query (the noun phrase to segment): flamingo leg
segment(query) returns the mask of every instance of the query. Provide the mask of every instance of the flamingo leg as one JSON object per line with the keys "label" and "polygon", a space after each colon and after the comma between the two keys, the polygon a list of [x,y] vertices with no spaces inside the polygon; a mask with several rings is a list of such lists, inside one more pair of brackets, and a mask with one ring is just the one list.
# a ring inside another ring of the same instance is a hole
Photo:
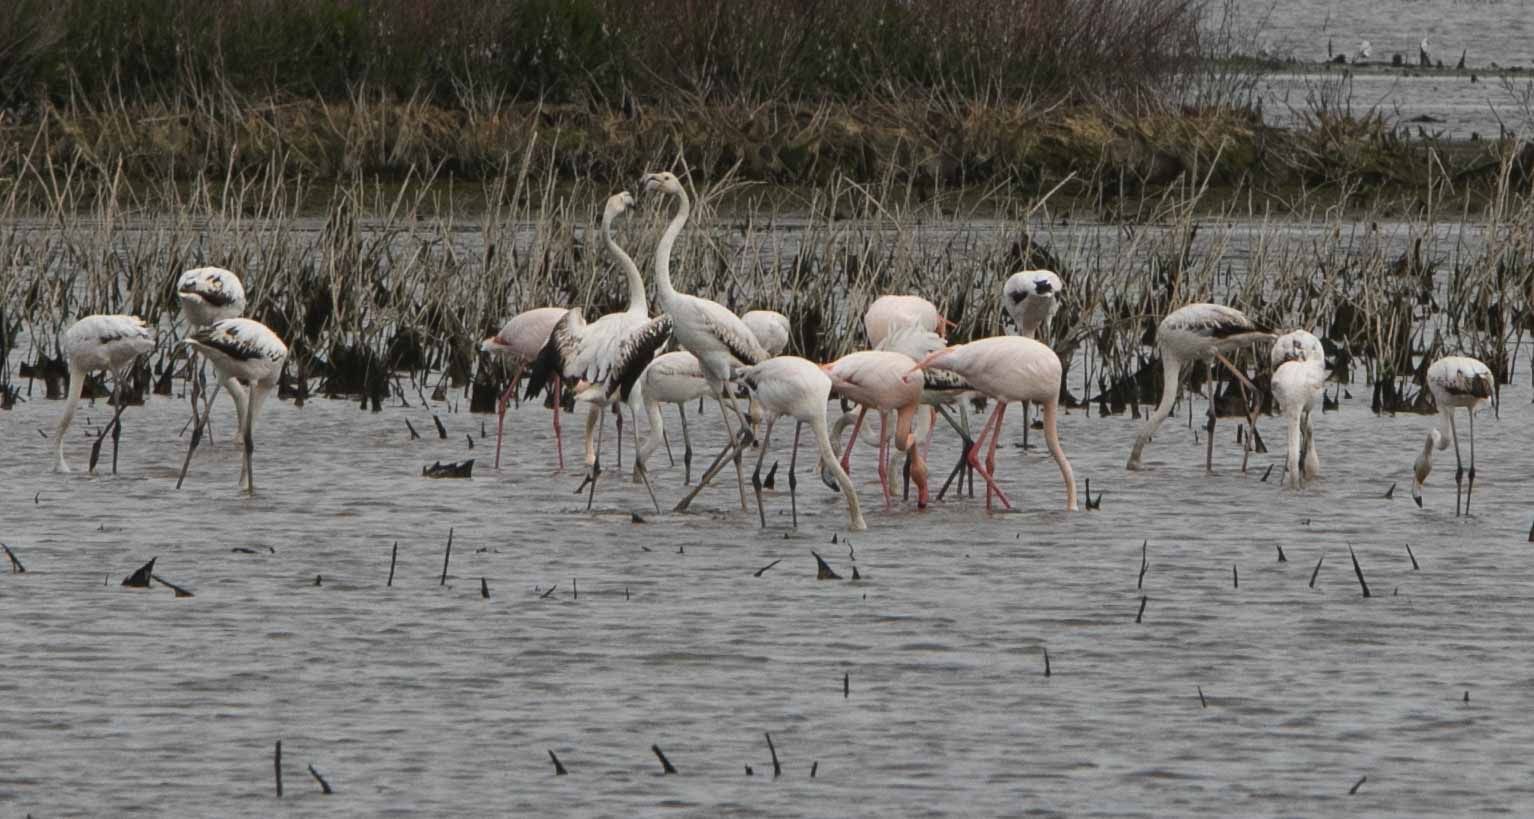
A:
{"label": "flamingo leg", "polygon": [[114,382],[111,399],[115,408],[112,420],[102,429],[93,445],[89,462],[88,473],[93,474],[100,455],[101,445],[109,433],[113,435],[114,445],[114,467],[113,474],[116,474],[115,466],[117,441],[119,437],[118,431],[122,412],[124,408],[121,393],[123,382],[121,371],[114,371]]}
{"label": "flamingo leg", "polygon": [[1451,434],[1454,444],[1457,466],[1455,478],[1456,484],[1456,517],[1461,516],[1461,494],[1465,470],[1461,456],[1460,447],[1456,428],[1454,423],[1453,410],[1451,409],[1449,415]]}
{"label": "flamingo leg", "polygon": [[[960,436],[963,443],[960,457],[942,486],[938,494],[938,499],[942,500],[955,478],[961,475],[967,465],[968,456],[974,444],[966,429],[955,420],[946,408],[938,407],[937,410],[941,415]],[[962,476],[960,482],[960,491],[962,494]]]}
{"label": "flamingo leg", "polygon": [[[977,439],[976,448],[971,451],[970,463],[982,476],[987,483],[986,502],[988,511],[992,508],[991,495],[992,491],[1009,511],[1013,508],[1009,500],[996,483],[994,477],[994,455],[997,439],[999,435],[1006,406],[1005,402],[999,402],[996,410],[988,420],[982,430],[981,436]],[[990,434],[988,461],[991,467],[984,466],[979,462],[978,450],[987,432],[988,427]]]}
{"label": "flamingo leg", "polygon": [[1470,506],[1470,502],[1476,474],[1475,465],[1474,426],[1473,420],[1475,407],[1471,406],[1467,411],[1469,427],[1469,438],[1470,460],[1468,472],[1468,481],[1466,490],[1465,513],[1468,517]]}
{"label": "flamingo leg", "polygon": [[588,499],[586,510],[590,511],[593,505],[595,487],[602,470],[600,464],[600,450],[601,442],[605,428],[602,417],[604,413],[600,407],[594,405],[588,416],[587,429],[587,437],[589,442],[593,418],[596,426],[596,441],[594,450],[588,449],[592,454],[587,480],[582,484],[582,488],[588,487]]}
{"label": "flamingo leg", "polygon": [[504,422],[509,402],[515,394],[522,367],[520,362],[515,368],[507,387],[498,399],[497,413],[498,417],[495,468],[500,469]]}
{"label": "flamingo leg", "polygon": [[[749,442],[748,433],[742,420],[741,437],[737,436],[736,430],[731,427],[730,414],[724,403],[722,387],[716,394],[728,435],[726,444],[701,477],[699,483],[673,509],[677,512],[685,512],[692,501],[723,467],[725,460],[733,455],[738,469],[740,449]],[[742,509],[748,508],[745,499],[743,473],[739,480]]]}
{"label": "flamingo leg", "polygon": [[[889,511],[892,505],[887,476],[887,463],[889,432],[886,412],[879,412],[879,419],[880,426],[879,435],[879,443],[877,471],[881,487],[885,511]],[[856,442],[856,434],[852,441]]]}
{"label": "flamingo leg", "polygon": [[760,520],[762,528],[766,528],[764,507],[762,497],[762,489],[761,468],[768,450],[768,442],[777,416],[773,415],[767,418],[764,424],[762,441],[759,450],[759,455],[753,472],[753,476],[751,481],[757,502]]}
{"label": "flamingo leg", "polygon": [[1206,427],[1206,473],[1212,473],[1212,452],[1216,419],[1217,382],[1211,382],[1209,397],[1207,422]]}
{"label": "flamingo leg", "polygon": [[557,471],[563,472],[565,466],[562,449],[562,435],[560,421],[562,380],[556,377],[554,381],[553,392],[553,431],[556,447],[558,463]]}
{"label": "flamingo leg", "polygon": [[790,492],[793,527],[797,530],[797,513],[796,490],[797,486],[796,467],[797,451],[799,446],[800,436],[804,422],[800,419],[796,424],[793,448],[791,455],[791,460],[788,481]]}
{"label": "flamingo leg", "polygon": [[667,452],[669,465],[674,467],[675,463],[675,459],[671,447],[668,436],[664,427],[662,427],[661,432],[662,438],[662,442]]}
{"label": "flamingo leg", "polygon": [[693,451],[690,441],[690,436],[688,430],[684,403],[679,403],[678,406],[684,439],[684,453],[683,457],[684,469],[684,485],[690,484],[690,473],[693,456]]}
{"label": "flamingo leg", "polygon": [[850,474],[850,456],[852,451],[858,440],[861,425],[867,411],[867,407],[860,407],[859,412],[854,423],[849,440],[843,451],[841,462],[842,470]]}
{"label": "flamingo leg", "polygon": [[[968,465],[973,471],[981,466],[978,461],[980,454],[983,450],[985,439],[993,426],[997,416],[993,412],[984,422],[972,446],[969,447],[966,456]],[[989,489],[986,497],[989,499]]]}
{"label": "flamingo leg", "polygon": [[621,473],[622,467],[622,461],[621,457],[622,453],[623,431],[623,417],[620,404],[612,404],[617,431],[617,444],[616,467]]}

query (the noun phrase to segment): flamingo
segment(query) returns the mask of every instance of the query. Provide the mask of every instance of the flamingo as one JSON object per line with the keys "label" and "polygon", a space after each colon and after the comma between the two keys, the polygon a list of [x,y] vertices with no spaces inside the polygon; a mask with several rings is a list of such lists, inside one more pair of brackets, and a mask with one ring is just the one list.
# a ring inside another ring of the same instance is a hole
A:
{"label": "flamingo", "polygon": [[[967,463],[968,451],[973,442],[968,432],[967,415],[962,423],[954,419],[947,409],[950,405],[958,404],[962,415],[964,406],[959,401],[970,388],[954,373],[943,369],[925,370],[921,403],[930,408],[929,414],[917,416],[915,433],[918,439],[924,440],[923,457],[928,450],[937,415],[941,415],[960,436],[963,444],[959,460],[939,494],[939,500],[943,497],[947,487]],[[893,331],[882,341],[878,349],[903,354],[916,361],[948,346],[947,342],[936,333],[910,324]],[[839,439],[845,416],[832,427],[835,437]],[[910,460],[908,455],[906,471],[908,482]]]}
{"label": "flamingo", "polygon": [[749,328],[769,357],[775,357],[782,354],[790,339],[790,323],[786,316],[776,311],[766,310],[752,310],[741,316],[742,322]]}
{"label": "flamingo", "polygon": [[[543,307],[525,311],[514,316],[503,325],[496,335],[486,338],[481,345],[481,350],[511,363],[513,371],[507,387],[499,397],[497,407],[498,422],[495,467],[500,467],[504,420],[508,405],[514,396],[523,369],[533,361],[546,343],[555,325],[569,311],[565,308]],[[560,424],[560,381],[556,379],[553,386],[552,403],[553,428],[559,469],[564,470]]]}
{"label": "flamingo", "polygon": [[[254,494],[252,463],[254,422],[267,396],[276,388],[289,349],[265,324],[247,318],[231,318],[217,321],[195,331],[181,342],[204,354],[218,373],[222,384],[235,400],[242,422],[240,433],[243,443],[241,477],[242,489],[248,494]],[[187,454],[188,463],[199,438],[195,432]]]}
{"label": "flamingo", "polygon": [[[1305,330],[1297,330],[1276,338],[1270,354],[1275,370],[1272,379],[1272,389],[1287,423],[1288,434],[1285,485],[1295,489],[1319,475],[1320,464],[1311,426],[1311,409],[1315,398],[1325,387],[1327,372],[1324,347],[1317,337]],[[1301,461],[1302,448],[1304,452],[1303,465]]]}
{"label": "flamingo", "polygon": [[[917,371],[933,368],[951,370],[976,390],[996,400],[998,405],[982,427],[969,454],[969,464],[979,471],[987,483],[986,506],[989,511],[993,492],[1009,511],[1012,505],[994,479],[996,447],[1007,403],[1011,401],[1033,401],[1042,404],[1046,444],[1057,463],[1066,487],[1066,510],[1077,510],[1077,495],[1072,468],[1061,447],[1056,424],[1062,369],[1058,356],[1045,345],[1035,340],[1014,336],[996,336],[933,352],[908,370],[907,380]],[[991,437],[985,466],[980,465],[978,456],[988,431]]]}
{"label": "flamingo", "polygon": [[826,406],[832,386],[832,379],[816,364],[799,357],[779,356],[738,371],[741,382],[766,413],[765,427],[752,480],[762,525],[766,527],[762,496],[761,466],[768,450],[771,432],[778,416],[793,416],[797,421],[788,479],[794,527],[797,528],[796,478],[796,460],[800,434],[805,423],[811,426],[821,461],[827,465],[846,500],[850,531],[862,531],[867,528],[853,483],[838,462],[829,439],[826,416]]}
{"label": "flamingo", "polygon": [[914,325],[929,331],[944,333],[956,325],[944,318],[933,303],[921,297],[912,295],[884,295],[875,300],[866,311],[864,317],[864,327],[870,347],[877,348],[890,333],[899,328]]}
{"label": "flamingo", "polygon": [[1048,269],[1016,272],[1003,284],[1004,307],[1016,326],[1020,337],[1035,338],[1042,325],[1047,324],[1058,307],[1057,295],[1063,290],[1063,283],[1058,275]]}
{"label": "flamingo", "polygon": [[849,443],[842,456],[841,469],[845,471],[864,416],[869,408],[879,412],[880,424],[878,474],[886,510],[891,506],[888,476],[888,451],[890,437],[887,420],[889,411],[896,412],[895,446],[911,458],[910,474],[918,489],[918,508],[925,508],[928,500],[927,467],[915,443],[911,420],[922,397],[924,382],[905,380],[904,375],[910,371],[915,360],[901,353],[874,350],[855,352],[822,366],[839,395],[862,406],[854,425]]}
{"label": "flamingo", "polygon": [[[192,331],[222,319],[239,317],[243,314],[247,303],[245,291],[238,277],[229,270],[211,266],[187,270],[180,276],[176,288],[183,315]],[[205,399],[203,417],[205,423],[218,390],[216,383],[215,388]]]}
{"label": "flamingo", "polygon": [[[622,312],[608,314],[587,325],[581,308],[571,308],[555,325],[535,363],[525,397],[536,397],[549,380],[569,379],[577,382],[575,399],[589,403],[584,438],[587,475],[577,492],[589,485],[588,510],[594,497],[595,483],[601,472],[596,436],[603,412],[610,404],[611,386],[632,366],[635,378],[671,330],[667,318],[650,319],[643,280],[634,262],[612,237],[612,223],[635,203],[632,195],[625,191],[609,196],[604,211],[602,230],[607,249],[626,274],[629,294],[628,307]],[[616,415],[620,449],[623,425],[621,412]],[[642,362],[638,351],[642,345],[644,353]],[[655,343],[640,344],[641,339]]]}
{"label": "flamingo", "polygon": [[1456,477],[1456,516],[1460,515],[1460,490],[1466,474],[1454,423],[1454,410],[1460,408],[1466,409],[1469,420],[1470,463],[1468,473],[1468,486],[1464,487],[1464,514],[1468,514],[1475,477],[1473,426],[1474,414],[1480,403],[1490,399],[1496,382],[1489,368],[1476,358],[1449,355],[1434,362],[1427,371],[1427,384],[1438,408],[1439,425],[1428,433],[1421,452],[1415,462],[1412,496],[1418,507],[1422,507],[1422,487],[1430,472],[1433,451],[1445,449],[1453,443],[1457,465]]}
{"label": "flamingo", "polygon": [[[64,439],[82,395],[87,375],[96,370],[110,370],[114,377],[114,400],[116,411],[109,425],[114,441],[113,473],[116,474],[116,447],[120,437],[120,417],[126,401],[121,392],[132,363],[155,347],[155,334],[139,317],[127,315],[97,315],[83,317],[66,330],[62,337],[62,347],[68,362],[70,379],[66,405],[55,434],[55,473],[70,472],[64,457]],[[93,446],[89,470],[93,472],[99,455],[101,438]]]}
{"label": "flamingo", "polygon": [[[1180,308],[1167,315],[1157,327],[1156,343],[1162,353],[1163,381],[1162,397],[1150,419],[1140,430],[1126,466],[1130,470],[1140,469],[1143,449],[1170,412],[1177,397],[1184,363],[1212,357],[1222,363],[1246,385],[1251,386],[1245,377],[1224,355],[1249,344],[1273,338],[1271,331],[1256,324],[1239,311],[1226,306],[1208,303],[1193,303]],[[1211,400],[1206,470],[1212,470],[1213,404]],[[1249,419],[1255,435],[1255,424],[1249,414]]]}
{"label": "flamingo", "polygon": [[[678,198],[678,210],[661,237],[655,251],[655,271],[658,299],[665,314],[672,321],[672,333],[679,344],[697,357],[711,392],[718,402],[730,440],[692,491],[677,504],[675,511],[685,511],[692,499],[714,478],[728,456],[735,461],[742,510],[747,508],[740,458],[741,449],[750,443],[750,433],[735,401],[724,404],[725,384],[730,380],[733,368],[758,364],[769,357],[749,327],[731,311],[716,302],[675,291],[670,278],[670,252],[690,214],[690,199],[678,179],[669,172],[646,174],[640,182],[645,192],[657,191]],[[733,411],[737,429],[731,429],[729,415]]]}
{"label": "flamingo", "polygon": [[[1063,290],[1063,283],[1059,276],[1050,270],[1037,270],[1021,271],[1012,275],[1003,285],[1003,305],[1021,337],[1035,339],[1041,327],[1047,324],[1058,307],[1057,295]],[[1025,449],[1029,447],[1030,413],[1028,405],[1024,403],[1022,407],[1025,418],[1023,444]]]}

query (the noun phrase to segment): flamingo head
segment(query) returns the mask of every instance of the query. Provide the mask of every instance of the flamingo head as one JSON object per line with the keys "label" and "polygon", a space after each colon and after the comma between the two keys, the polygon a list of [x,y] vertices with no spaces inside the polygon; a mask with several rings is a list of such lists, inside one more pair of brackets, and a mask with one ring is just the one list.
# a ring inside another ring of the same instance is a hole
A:
{"label": "flamingo head", "polygon": [[635,205],[635,197],[627,191],[621,191],[610,196],[606,203],[604,214],[604,221],[610,221]]}
{"label": "flamingo head", "polygon": [[657,191],[672,195],[677,195],[683,192],[682,185],[676,176],[669,172],[659,172],[644,175],[640,181],[641,190],[646,193]]}
{"label": "flamingo head", "polygon": [[484,339],[479,347],[482,352],[493,353],[497,353],[503,345],[498,336],[493,335]]}

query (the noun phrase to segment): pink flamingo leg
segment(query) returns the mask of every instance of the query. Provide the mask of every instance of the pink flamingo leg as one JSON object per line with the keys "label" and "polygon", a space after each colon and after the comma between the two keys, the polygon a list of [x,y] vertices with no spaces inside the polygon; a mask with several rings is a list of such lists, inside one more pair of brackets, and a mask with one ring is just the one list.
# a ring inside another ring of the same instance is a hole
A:
{"label": "pink flamingo leg", "polygon": [[929,409],[929,428],[926,436],[923,442],[922,453],[923,460],[926,460],[930,452],[930,446],[936,427],[937,413],[937,409],[934,407]]}
{"label": "pink flamingo leg", "polygon": [[891,498],[888,485],[888,468],[887,464],[888,444],[888,433],[886,421],[886,413],[880,412],[880,443],[878,455],[878,473],[885,510],[889,511],[891,507]]}
{"label": "pink flamingo leg", "polygon": [[560,422],[561,405],[560,400],[561,380],[556,376],[553,389],[553,428],[558,460],[558,470],[563,471],[565,467],[562,449],[562,436]]}
{"label": "pink flamingo leg", "polygon": [[1005,409],[1005,403],[1000,403],[997,409],[987,421],[981,432],[981,438],[989,430],[991,437],[988,457],[989,469],[979,463],[978,452],[981,444],[979,438],[970,454],[970,464],[981,473],[987,484],[986,502],[988,511],[992,509],[991,493],[994,492],[1008,511],[1012,510],[1011,503],[996,483],[993,475],[994,467],[994,455]]}
{"label": "pink flamingo leg", "polygon": [[852,433],[843,452],[841,463],[844,472],[846,472],[850,475],[850,456],[854,447],[857,443],[861,425],[868,408],[862,406],[852,428]]}
{"label": "pink flamingo leg", "polygon": [[503,437],[504,420],[508,404],[515,392],[520,375],[522,365],[518,364],[514,371],[507,388],[503,392],[499,398],[497,410],[498,414],[497,441],[495,464],[496,469],[500,469],[501,453]]}

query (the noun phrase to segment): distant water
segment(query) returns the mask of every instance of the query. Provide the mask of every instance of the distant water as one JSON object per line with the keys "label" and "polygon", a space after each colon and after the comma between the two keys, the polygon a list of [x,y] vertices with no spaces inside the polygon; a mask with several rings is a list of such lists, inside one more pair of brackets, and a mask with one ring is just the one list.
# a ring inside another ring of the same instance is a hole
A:
{"label": "distant water", "polygon": [[[491,469],[495,420],[417,401],[373,415],[349,401],[272,402],[257,431],[256,498],[239,496],[231,406],[215,408],[217,441],[196,453],[186,489],[174,490],[186,401],[160,397],[128,410],[118,477],[55,476],[46,471],[58,403],[34,398],[0,415],[0,533],[30,572],[0,575],[0,816],[201,815],[265,817],[292,810],[359,815],[651,814],[882,815],[1387,815],[1525,813],[1534,796],[1534,680],[1529,669],[1534,545],[1528,544],[1531,396],[1525,375],[1476,421],[1476,514],[1454,518],[1454,452],[1440,453],[1421,511],[1409,499],[1410,468],[1432,419],[1372,416],[1366,386],[1315,420],[1325,479],[1300,493],[1280,489],[1282,425],[1261,421],[1270,448],[1243,475],[1232,423],[1221,422],[1212,477],[1182,407],[1147,451],[1146,472],[1122,470],[1137,421],[1072,412],[1062,417],[1063,442],[1078,474],[1104,495],[1102,511],[1065,514],[1059,476],[1045,453],[1002,447],[999,472],[1020,513],[986,515],[978,498],[882,511],[868,449],[852,462],[872,529],[847,541],[841,505],[801,464],[801,529],[790,532],[783,471],[762,531],[728,482],[705,493],[695,515],[659,515],[611,462],[592,515],[583,512],[574,469],[553,477],[547,412],[529,405],[509,413],[505,468]],[[78,470],[109,410],[101,402],[81,412],[67,449]],[[121,588],[119,581],[152,556],[158,573],[197,595]],[[422,480],[422,464],[477,457],[474,480]],[[720,444],[716,410],[689,419],[701,458]],[[681,473],[661,456],[654,476],[663,504],[682,494]],[[940,477],[957,454],[953,434],[939,430],[930,459]],[[272,796],[272,743],[284,742],[286,805]],[[824,557],[856,582],[815,581],[812,549]],[[337,790],[324,798],[304,769],[312,762]],[[1353,548],[1373,596],[1362,598],[1347,549]],[[775,781],[763,732],[771,732],[784,770]],[[663,777],[650,745],[660,745],[680,773]],[[787,467],[788,430],[780,426],[772,459]],[[564,449],[577,453],[579,424],[571,417]],[[450,527],[454,542],[445,586],[439,583]],[[400,547],[393,588],[385,587],[394,542]],[[571,772],[554,776],[550,748]],[[1012,411],[1005,443],[1021,440]],[[406,418],[427,437],[410,441]]]}
{"label": "distant water", "polygon": [[[1534,2],[1527,0],[1493,0],[1489,2],[1457,2],[1453,0],[1284,0],[1236,0],[1236,18],[1243,30],[1258,30],[1257,44],[1275,55],[1317,65],[1317,73],[1275,76],[1264,86],[1263,108],[1270,121],[1281,125],[1293,121],[1289,107],[1304,108],[1307,92],[1342,73],[1342,67],[1320,68],[1328,55],[1328,41],[1336,54],[1356,55],[1362,41],[1370,42],[1372,62],[1387,63],[1398,53],[1409,67],[1417,65],[1419,44],[1426,36],[1431,59],[1453,68],[1464,51],[1467,68],[1481,72],[1474,83],[1468,76],[1432,71],[1354,71],[1350,94],[1357,114],[1376,107],[1399,121],[1426,116],[1438,121],[1411,124],[1413,135],[1420,124],[1426,133],[1457,139],[1498,136],[1500,126],[1527,134],[1534,126],[1526,102],[1534,102]],[[1505,80],[1483,75],[1494,67],[1522,69]]]}

